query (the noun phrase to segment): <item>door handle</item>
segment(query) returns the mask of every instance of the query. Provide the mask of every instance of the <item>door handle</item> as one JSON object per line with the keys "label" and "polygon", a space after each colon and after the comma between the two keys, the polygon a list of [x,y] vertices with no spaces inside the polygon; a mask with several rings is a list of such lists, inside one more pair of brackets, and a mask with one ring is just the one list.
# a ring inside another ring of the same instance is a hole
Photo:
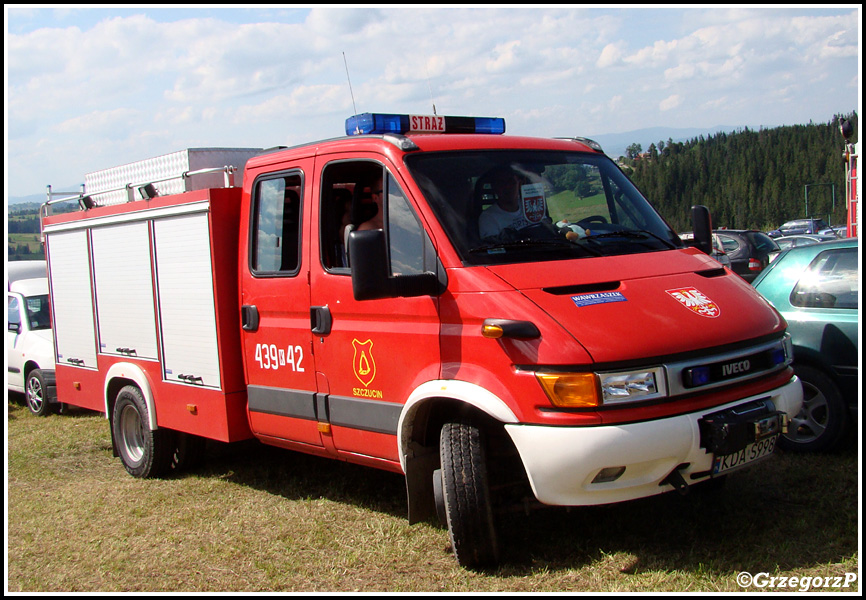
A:
{"label": "door handle", "polygon": [[245,331],[257,331],[259,324],[259,314],[255,305],[243,305],[241,309],[242,325],[242,329]]}
{"label": "door handle", "polygon": [[310,308],[312,333],[319,335],[327,335],[330,333],[332,325],[332,316],[330,310],[327,306],[315,306]]}

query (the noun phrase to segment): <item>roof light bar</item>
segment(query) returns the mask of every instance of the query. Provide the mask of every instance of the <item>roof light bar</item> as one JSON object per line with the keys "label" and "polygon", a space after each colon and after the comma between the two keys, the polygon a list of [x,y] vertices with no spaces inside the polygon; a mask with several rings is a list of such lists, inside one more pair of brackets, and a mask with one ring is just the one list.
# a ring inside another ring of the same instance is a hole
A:
{"label": "roof light bar", "polygon": [[504,118],[485,117],[471,117],[428,115],[415,115],[364,113],[350,117],[346,121],[346,135],[353,135],[394,133],[398,134],[413,133],[452,133],[475,134],[492,134],[499,135],[505,133],[505,123]]}

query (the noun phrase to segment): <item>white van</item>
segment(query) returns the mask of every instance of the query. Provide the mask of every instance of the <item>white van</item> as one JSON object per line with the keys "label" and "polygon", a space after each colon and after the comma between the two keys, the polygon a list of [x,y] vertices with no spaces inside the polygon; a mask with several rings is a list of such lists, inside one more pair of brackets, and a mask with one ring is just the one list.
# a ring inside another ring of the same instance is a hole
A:
{"label": "white van", "polygon": [[40,416],[47,415],[57,407],[53,334],[51,327],[47,277],[11,281],[12,273],[8,287],[7,362],[8,390],[25,393],[28,407],[33,414]]}

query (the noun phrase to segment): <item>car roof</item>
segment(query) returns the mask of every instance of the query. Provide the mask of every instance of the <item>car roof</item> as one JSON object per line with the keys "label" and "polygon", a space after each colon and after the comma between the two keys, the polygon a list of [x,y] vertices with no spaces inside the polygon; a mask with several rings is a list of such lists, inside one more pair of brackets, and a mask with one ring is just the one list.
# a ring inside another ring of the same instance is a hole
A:
{"label": "car roof", "polygon": [[7,264],[7,290],[12,282],[24,279],[28,279],[42,277],[47,277],[47,262],[44,260],[32,260],[28,261],[12,261]]}
{"label": "car roof", "polygon": [[859,242],[859,238],[842,238],[840,239],[824,241],[804,246],[799,246],[789,249],[788,252],[799,251],[797,252],[810,251],[838,248],[856,247]]}
{"label": "car roof", "polygon": [[40,278],[22,279],[12,282],[9,286],[9,291],[20,294],[27,297],[49,294],[48,280],[46,276]]}
{"label": "car roof", "polygon": [[765,235],[767,234],[763,231],[752,229],[720,229],[716,230],[712,230],[714,234],[725,234],[729,233],[736,234],[757,233],[761,233]]}
{"label": "car roof", "polygon": [[797,239],[803,238],[812,239],[819,239],[824,238],[828,241],[832,241],[835,237],[828,234],[813,233],[815,234],[795,234],[786,236],[782,236],[775,238],[776,240]]}

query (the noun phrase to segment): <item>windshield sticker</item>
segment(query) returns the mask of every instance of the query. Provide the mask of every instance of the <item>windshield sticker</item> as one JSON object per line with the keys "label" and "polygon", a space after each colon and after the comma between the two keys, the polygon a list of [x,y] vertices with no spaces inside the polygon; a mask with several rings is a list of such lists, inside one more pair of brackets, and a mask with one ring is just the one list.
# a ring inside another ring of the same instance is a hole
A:
{"label": "windshield sticker", "polygon": [[699,315],[710,318],[717,318],[720,314],[720,307],[700,291],[693,287],[687,287],[678,289],[666,290],[666,292],[683,305]]}
{"label": "windshield sticker", "polygon": [[627,301],[627,298],[620,292],[601,292],[597,293],[590,293],[573,296],[571,298],[578,308],[593,305]]}
{"label": "windshield sticker", "polygon": [[545,208],[544,187],[541,183],[521,185],[521,193],[524,215],[527,221],[531,224],[540,223],[545,215]]}

